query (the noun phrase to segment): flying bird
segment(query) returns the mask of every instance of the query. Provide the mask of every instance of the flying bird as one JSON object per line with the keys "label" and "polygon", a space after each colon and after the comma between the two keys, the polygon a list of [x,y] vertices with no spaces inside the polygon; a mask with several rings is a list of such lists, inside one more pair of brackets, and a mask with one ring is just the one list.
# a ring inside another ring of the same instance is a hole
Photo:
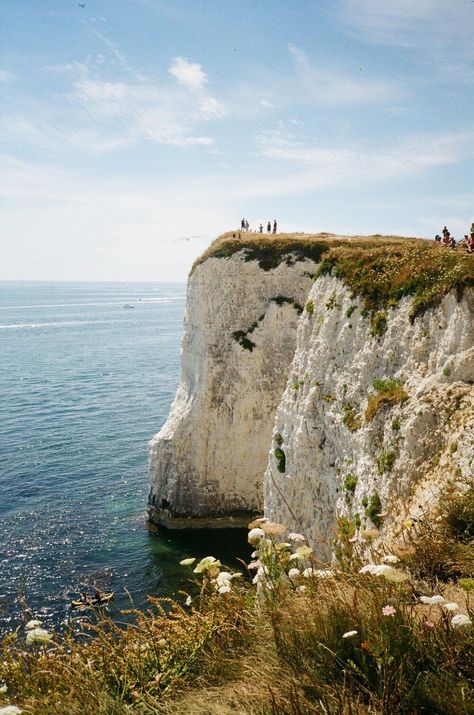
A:
{"label": "flying bird", "polygon": [[82,8],[85,8],[86,7],[86,3],[78,3],[78,6]]}
{"label": "flying bird", "polygon": [[193,239],[197,239],[204,238],[204,236],[200,235],[191,235],[193,236],[185,237],[181,237],[177,239],[174,239],[175,243],[177,241],[189,241]]}

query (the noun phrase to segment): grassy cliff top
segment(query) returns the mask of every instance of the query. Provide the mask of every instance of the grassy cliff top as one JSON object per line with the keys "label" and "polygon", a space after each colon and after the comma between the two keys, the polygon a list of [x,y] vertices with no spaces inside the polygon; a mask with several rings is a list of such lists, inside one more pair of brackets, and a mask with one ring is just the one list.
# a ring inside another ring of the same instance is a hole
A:
{"label": "grassy cliff top", "polygon": [[283,261],[289,264],[307,259],[319,264],[315,277],[329,274],[339,278],[350,288],[354,296],[362,298],[366,309],[372,312],[395,306],[402,297],[411,296],[413,300],[412,319],[434,304],[450,291],[455,291],[459,299],[467,285],[474,286],[474,254],[469,254],[461,248],[451,250],[424,239],[395,236],[339,236],[327,233],[311,234],[281,234],[271,235],[241,232],[241,239],[234,238],[232,232],[227,232],[217,238],[194,264],[191,273],[208,258],[227,258],[242,250],[245,261],[257,260],[262,269],[267,271],[277,267]]}

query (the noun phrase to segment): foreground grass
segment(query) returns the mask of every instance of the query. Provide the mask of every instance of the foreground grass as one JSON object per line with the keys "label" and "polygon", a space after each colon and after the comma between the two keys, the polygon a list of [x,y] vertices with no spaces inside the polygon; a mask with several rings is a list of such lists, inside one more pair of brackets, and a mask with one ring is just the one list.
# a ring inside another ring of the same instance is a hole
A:
{"label": "foreground grass", "polygon": [[[234,713],[299,715],[303,713],[464,714],[474,713],[473,610],[469,599],[474,587],[473,552],[474,487],[470,485],[447,495],[437,516],[408,525],[396,552],[373,548],[362,532],[346,541],[343,562],[329,566],[318,562],[300,534],[288,534],[282,526],[259,520],[252,524],[249,539],[256,549],[249,570],[253,577],[252,585],[241,576],[228,572],[211,556],[196,564],[193,558],[182,562],[197,583],[189,597],[182,593],[182,605],[172,600],[151,599],[148,612],[126,612],[135,619],[126,625],[99,616],[96,624],[84,623],[63,636],[47,633],[32,623],[4,637],[0,647],[0,708],[14,705],[23,713],[123,715],[127,713],[148,713],[224,715]],[[431,566],[445,553],[441,582]],[[453,544],[463,547],[456,554]]]}
{"label": "foreground grass", "polygon": [[210,258],[227,258],[238,252],[242,251],[246,261],[256,260],[263,270],[275,269],[282,262],[289,264],[307,259],[319,264],[316,276],[331,275],[338,277],[349,287],[353,295],[362,299],[365,310],[372,314],[372,328],[374,336],[384,332],[387,317],[384,311],[397,305],[401,298],[409,295],[412,299],[411,320],[439,301],[448,292],[455,291],[460,299],[466,286],[474,286],[474,257],[460,249],[454,251],[421,239],[392,236],[369,236],[339,237],[328,234],[279,234],[270,237],[264,234],[242,233],[240,239],[233,238],[232,232],[220,236],[195,263],[191,272],[199,265]]}

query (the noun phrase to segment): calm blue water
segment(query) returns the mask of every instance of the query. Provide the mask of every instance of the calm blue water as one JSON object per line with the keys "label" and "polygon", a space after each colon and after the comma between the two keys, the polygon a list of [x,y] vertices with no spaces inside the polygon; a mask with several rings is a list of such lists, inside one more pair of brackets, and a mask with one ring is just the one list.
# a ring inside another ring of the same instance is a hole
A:
{"label": "calm blue water", "polygon": [[54,624],[67,618],[69,600],[88,585],[117,591],[116,608],[128,606],[127,589],[138,606],[144,606],[147,594],[167,595],[183,585],[183,569],[176,564],[184,556],[212,553],[223,558],[244,552],[242,533],[221,532],[218,539],[208,533],[151,533],[146,529],[147,464],[146,443],[165,421],[179,379],[179,354],[185,299],[185,284],[65,283],[0,283],[0,629],[16,624],[24,599],[33,613]]}

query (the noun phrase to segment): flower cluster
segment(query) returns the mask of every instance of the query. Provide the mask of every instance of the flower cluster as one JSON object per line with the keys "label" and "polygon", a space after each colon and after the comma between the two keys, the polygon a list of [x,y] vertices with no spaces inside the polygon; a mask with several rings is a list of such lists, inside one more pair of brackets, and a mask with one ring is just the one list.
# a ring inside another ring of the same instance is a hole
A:
{"label": "flower cluster", "polygon": [[[199,561],[193,570],[193,573],[203,576],[203,585],[209,583],[216,592],[223,594],[231,592],[233,579],[241,577],[242,573],[236,572],[232,573],[227,571],[221,571],[221,562],[213,556],[207,556]],[[180,561],[180,565],[185,566],[190,566],[194,564],[196,560],[195,558],[187,558]],[[186,605],[190,605],[192,601],[191,595],[186,598]]]}

